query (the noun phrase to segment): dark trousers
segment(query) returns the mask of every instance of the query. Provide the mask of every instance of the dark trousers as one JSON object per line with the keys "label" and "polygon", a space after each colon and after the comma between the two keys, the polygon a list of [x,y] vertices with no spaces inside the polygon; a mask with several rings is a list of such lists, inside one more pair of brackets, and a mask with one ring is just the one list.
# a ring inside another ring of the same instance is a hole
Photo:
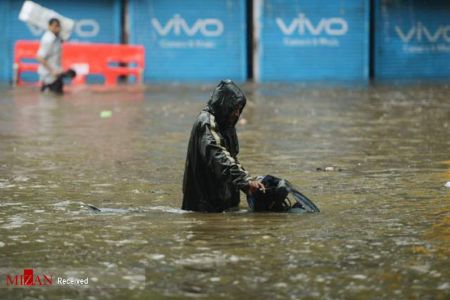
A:
{"label": "dark trousers", "polygon": [[42,84],[41,88],[41,92],[43,92],[48,89],[52,92],[59,94],[63,94],[63,88],[64,84],[63,80],[63,76],[58,76],[56,80],[53,83],[49,84]]}
{"label": "dark trousers", "polygon": [[63,94],[64,78],[68,78],[72,79],[76,76],[76,72],[72,69],[68,69],[68,70],[60,74],[54,82],[50,84],[43,84],[41,87],[41,92],[43,92],[47,89],[48,89],[53,92],[59,94]]}

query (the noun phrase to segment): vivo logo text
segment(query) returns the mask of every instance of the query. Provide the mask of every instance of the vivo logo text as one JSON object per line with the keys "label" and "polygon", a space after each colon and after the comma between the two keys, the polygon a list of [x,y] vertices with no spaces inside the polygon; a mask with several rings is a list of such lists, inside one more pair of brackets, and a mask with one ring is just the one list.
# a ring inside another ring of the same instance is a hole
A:
{"label": "vivo logo text", "polygon": [[309,34],[313,36],[317,36],[324,33],[330,36],[338,36],[345,35],[348,31],[348,24],[346,20],[342,18],[335,17],[331,18],[321,18],[319,22],[315,24],[308,18],[303,13],[299,13],[298,17],[289,22],[285,22],[282,18],[276,18],[276,22],[279,28],[284,35],[291,35],[296,32],[300,35],[304,35]]}
{"label": "vivo logo text", "polygon": [[[94,37],[98,35],[100,31],[100,26],[98,22],[96,20],[92,19],[82,19],[75,22],[74,33],[77,37],[82,38],[89,38]],[[36,36],[42,35],[45,31],[32,25],[27,24],[28,27],[32,34]]]}
{"label": "vivo logo text", "polygon": [[157,18],[152,18],[151,23],[159,35],[166,36],[171,33],[177,36],[184,34],[191,37],[199,33],[206,37],[215,37],[219,36],[223,33],[224,29],[224,25],[221,20],[213,18],[197,19],[193,24],[189,25],[187,21],[178,14],[176,14],[164,24],[166,25],[161,24]]}
{"label": "vivo logo text", "polygon": [[442,40],[446,42],[450,42],[450,25],[440,26],[434,31],[429,29],[428,27],[424,25],[420,22],[416,22],[418,23],[412,27],[406,32],[402,31],[402,30],[399,26],[395,26],[395,30],[400,39],[405,43],[408,43],[412,41],[421,42],[423,41],[426,42],[434,43]]}

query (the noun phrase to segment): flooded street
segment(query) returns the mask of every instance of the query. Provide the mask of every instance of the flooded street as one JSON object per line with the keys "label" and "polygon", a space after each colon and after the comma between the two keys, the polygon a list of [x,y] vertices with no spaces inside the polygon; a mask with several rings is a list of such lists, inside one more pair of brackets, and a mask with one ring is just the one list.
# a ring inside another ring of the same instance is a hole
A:
{"label": "flooded street", "polygon": [[[0,88],[0,299],[178,299],[200,297],[206,299],[450,299],[450,189],[444,186],[450,179],[450,86],[445,84],[354,87],[244,84],[250,102],[245,109],[238,127],[241,163],[253,176],[270,174],[290,180],[321,209],[319,214],[248,213],[245,197],[241,195],[241,212],[208,214],[181,211],[181,186],[188,139],[193,121],[205,104],[215,84],[198,86],[151,86],[142,90],[122,88],[113,92],[98,88],[74,90],[62,97],[39,94],[36,88]],[[5,274],[22,274],[25,268],[79,278],[89,278],[89,286],[5,287]],[[88,209],[86,203],[107,209],[100,214]],[[333,165],[333,171],[321,171]]]}

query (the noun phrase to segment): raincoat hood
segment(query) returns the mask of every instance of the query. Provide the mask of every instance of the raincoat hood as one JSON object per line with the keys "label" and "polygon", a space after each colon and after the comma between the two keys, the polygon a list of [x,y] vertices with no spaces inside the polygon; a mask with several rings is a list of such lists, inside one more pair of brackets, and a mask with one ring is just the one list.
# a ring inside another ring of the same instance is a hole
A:
{"label": "raincoat hood", "polygon": [[239,106],[241,106],[240,112],[241,114],[246,102],[246,97],[242,90],[231,80],[222,80],[218,85],[213,92],[209,101],[207,105],[207,110],[214,115],[216,119],[220,126],[225,127],[234,127],[237,121],[233,124],[229,124],[228,120],[235,109]]}

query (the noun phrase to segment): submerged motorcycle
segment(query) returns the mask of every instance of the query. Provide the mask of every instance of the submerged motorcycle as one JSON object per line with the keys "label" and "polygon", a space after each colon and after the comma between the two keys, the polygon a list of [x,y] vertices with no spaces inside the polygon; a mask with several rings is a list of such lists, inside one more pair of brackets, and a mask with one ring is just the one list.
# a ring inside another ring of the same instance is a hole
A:
{"label": "submerged motorcycle", "polygon": [[319,208],[288,181],[271,175],[270,175],[256,177],[265,185],[265,191],[257,191],[257,192],[247,196],[247,200],[250,210],[256,212],[274,212],[311,213],[320,212]]}

